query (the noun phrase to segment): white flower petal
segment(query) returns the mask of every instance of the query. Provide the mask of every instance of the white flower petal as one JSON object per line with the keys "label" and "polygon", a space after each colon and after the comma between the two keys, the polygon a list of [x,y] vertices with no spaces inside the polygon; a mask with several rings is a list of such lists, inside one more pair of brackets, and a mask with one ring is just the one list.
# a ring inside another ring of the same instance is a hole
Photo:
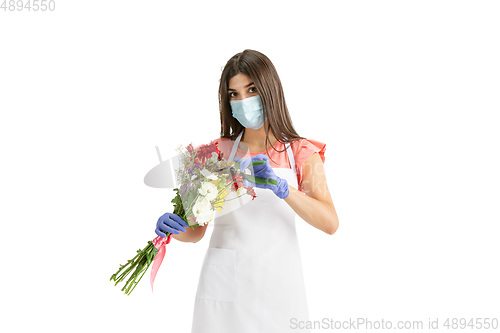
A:
{"label": "white flower petal", "polygon": [[200,188],[199,189],[199,193],[203,196],[209,201],[210,201],[214,200],[217,196],[218,194],[218,190],[216,186],[213,183],[209,182],[204,182]]}
{"label": "white flower petal", "polygon": [[197,221],[198,225],[203,225],[212,221],[214,214],[210,201],[205,198],[201,196],[200,195],[197,200],[192,209]]}
{"label": "white flower petal", "polygon": [[217,153],[213,152],[212,153],[212,157],[208,160],[212,163],[216,163],[218,161],[218,157]]}

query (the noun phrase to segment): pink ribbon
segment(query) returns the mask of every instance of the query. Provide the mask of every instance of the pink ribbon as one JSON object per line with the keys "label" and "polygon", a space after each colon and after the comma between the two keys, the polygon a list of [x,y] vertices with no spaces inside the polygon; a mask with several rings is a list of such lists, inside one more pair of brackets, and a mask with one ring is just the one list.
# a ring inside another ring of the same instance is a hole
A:
{"label": "pink ribbon", "polygon": [[152,290],[153,293],[153,286],[156,275],[160,267],[165,255],[165,245],[170,243],[170,242],[172,235],[171,233],[168,237],[162,237],[158,236],[154,239],[152,241],[153,245],[158,249],[158,252],[154,258],[151,273],[150,279]]}

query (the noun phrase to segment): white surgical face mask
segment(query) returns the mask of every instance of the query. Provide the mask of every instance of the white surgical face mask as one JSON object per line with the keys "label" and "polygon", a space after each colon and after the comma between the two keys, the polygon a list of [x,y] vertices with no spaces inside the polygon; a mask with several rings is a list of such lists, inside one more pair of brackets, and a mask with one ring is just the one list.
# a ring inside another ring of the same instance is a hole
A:
{"label": "white surgical face mask", "polygon": [[249,97],[242,100],[231,100],[230,103],[233,117],[237,119],[245,128],[250,128],[256,130],[260,128],[264,125],[263,108],[261,100],[259,95]]}

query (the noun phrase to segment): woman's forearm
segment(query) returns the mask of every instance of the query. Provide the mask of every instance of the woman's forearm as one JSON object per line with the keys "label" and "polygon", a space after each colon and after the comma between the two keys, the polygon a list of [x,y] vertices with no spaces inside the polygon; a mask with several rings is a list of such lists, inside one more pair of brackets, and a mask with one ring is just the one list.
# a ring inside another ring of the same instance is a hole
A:
{"label": "woman's forearm", "polygon": [[305,221],[314,227],[328,234],[332,235],[337,231],[339,224],[338,218],[334,206],[308,196],[293,187],[289,186],[289,196],[283,200]]}
{"label": "woman's forearm", "polygon": [[[194,228],[189,227],[185,227],[186,231],[185,232],[181,232],[178,234],[172,234],[172,238],[174,238],[179,241],[186,242],[191,242],[195,243],[202,239],[205,233],[207,225],[203,226],[198,226],[196,225],[192,227]],[[196,222],[193,218],[189,218],[189,224],[191,225],[196,223]]]}

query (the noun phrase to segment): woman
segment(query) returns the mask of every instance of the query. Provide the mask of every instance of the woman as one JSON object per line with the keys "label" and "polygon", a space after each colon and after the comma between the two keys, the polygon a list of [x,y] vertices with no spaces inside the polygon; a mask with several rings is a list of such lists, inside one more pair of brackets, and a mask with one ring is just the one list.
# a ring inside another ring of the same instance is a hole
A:
{"label": "woman", "polygon": [[[314,227],[330,235],[336,232],[339,222],[327,185],[323,166],[325,149],[325,144],[317,141],[300,137],[295,130],[288,112],[281,83],[275,68],[269,59],[262,53],[248,49],[235,55],[227,63],[220,79],[219,94],[221,133],[218,146],[226,159],[240,162],[242,172],[253,160],[264,160],[266,164],[253,167],[253,174],[259,177],[276,180],[279,185],[263,185],[246,182],[245,186],[254,186],[257,197],[236,210],[216,218],[213,223],[214,228],[201,272],[195,302],[192,333],[211,333],[310,332],[296,328],[293,324],[309,320],[301,260],[295,225],[295,214]],[[167,213],[158,220],[156,234],[165,237],[164,232],[172,232],[175,239],[186,242],[198,242],[205,234],[206,226],[186,229],[187,223],[174,214]]]}

